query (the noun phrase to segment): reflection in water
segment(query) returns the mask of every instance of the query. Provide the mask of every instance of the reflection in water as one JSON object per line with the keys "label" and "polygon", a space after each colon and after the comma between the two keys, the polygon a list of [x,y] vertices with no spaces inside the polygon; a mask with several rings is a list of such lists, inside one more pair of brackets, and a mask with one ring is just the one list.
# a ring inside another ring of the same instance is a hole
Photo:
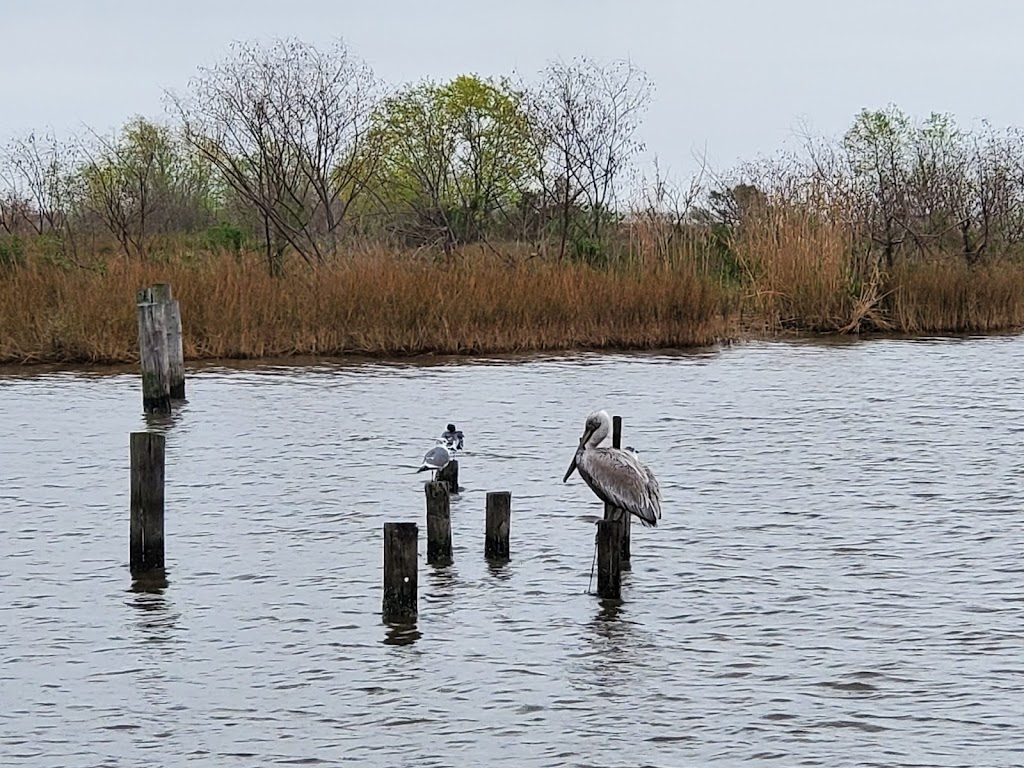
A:
{"label": "reflection in water", "polygon": [[165,577],[152,572],[134,580],[129,591],[130,597],[125,603],[131,608],[139,612],[139,616],[134,625],[145,641],[155,643],[165,643],[171,641],[178,632],[179,613],[173,609],[163,593],[168,583]]}
{"label": "reflection in water", "polygon": [[401,624],[393,623],[385,623],[386,629],[385,637],[381,642],[386,645],[393,645],[402,646],[414,644],[417,640],[421,638],[422,634],[417,628],[416,623]]}
{"label": "reflection in water", "polygon": [[500,581],[509,581],[512,577],[514,573],[509,560],[488,560],[486,565],[491,576]]}
{"label": "reflection in water", "polygon": [[140,392],[139,405],[139,414],[148,431],[169,435],[175,427],[185,422],[187,418],[189,405],[188,400],[180,401],[176,400],[172,402],[172,410],[170,414],[148,413],[142,412],[141,394]]}
{"label": "reflection in water", "polygon": [[160,568],[154,568],[144,572],[135,574],[132,577],[131,591],[140,593],[161,594],[169,585],[166,569]]}
{"label": "reflection in water", "polygon": [[[691,355],[618,355],[454,363],[207,367],[190,370],[188,405],[145,426],[174,434],[167,454],[166,547],[172,575],[125,584],[129,499],[127,434],[140,428],[141,397],[137,373],[0,375],[0,692],[0,764],[107,765],[507,765],[1020,765],[1020,569],[1024,384],[1018,376],[1024,338],[963,341],[748,344]],[[639,448],[662,482],[664,516],[657,529],[632,528],[632,571],[623,573],[623,602],[609,603],[584,594],[594,554],[594,520],[603,511],[580,481],[560,482],[578,438],[578,413],[594,406],[624,416],[624,441]],[[421,547],[419,616],[415,624],[381,626],[381,524],[422,515],[422,486],[413,473],[424,441],[450,420],[473,430],[474,450],[459,463],[464,490],[452,506],[453,567],[426,568]],[[488,563],[483,556],[484,512],[489,489],[513,492],[515,530],[511,563]]]}

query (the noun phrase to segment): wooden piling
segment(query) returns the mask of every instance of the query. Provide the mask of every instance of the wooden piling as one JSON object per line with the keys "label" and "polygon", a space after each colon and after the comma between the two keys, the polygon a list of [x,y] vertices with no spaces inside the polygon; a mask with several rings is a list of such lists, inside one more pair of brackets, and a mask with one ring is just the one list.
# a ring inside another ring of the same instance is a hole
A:
{"label": "wooden piling", "polygon": [[450,494],[448,484],[442,481],[434,481],[425,484],[426,507],[427,547],[427,564],[443,566],[453,563],[450,509]]}
{"label": "wooden piling", "polygon": [[416,523],[385,523],[383,528],[384,548],[384,573],[382,611],[384,622],[398,622],[415,620],[418,613],[417,599],[418,583],[418,527]]}
{"label": "wooden piling", "polygon": [[602,520],[597,522],[597,550],[598,594],[601,598],[621,600],[621,526],[618,520]]}
{"label": "wooden piling", "polygon": [[[153,370],[158,371],[158,376],[166,376],[167,400],[185,399],[185,372],[183,352],[183,340],[180,307],[169,284],[156,284],[137,291],[137,312],[139,320],[140,355],[143,360],[144,405],[147,399],[147,378],[154,378],[146,375]],[[155,408],[146,412],[170,413],[170,404],[163,411],[163,384],[151,381],[154,393],[149,395],[150,401],[155,397],[161,401],[154,404]]]}
{"label": "wooden piling", "polygon": [[183,351],[183,338],[180,306],[178,300],[172,299],[164,305],[166,315],[167,341],[169,368],[169,392],[172,400],[185,400],[185,369]]}
{"label": "wooden piling", "polygon": [[130,435],[130,567],[132,574],[141,574],[151,570],[164,568],[164,521],[165,439],[163,434],[144,432],[135,432]]}
{"label": "wooden piling", "polygon": [[451,494],[457,494],[459,491],[459,465],[457,460],[451,460],[448,464],[437,473],[436,480],[441,482],[445,482],[448,486]]}
{"label": "wooden piling", "polygon": [[137,292],[137,317],[143,392],[143,406],[146,413],[171,414],[170,382],[170,367],[167,342],[167,314],[162,303],[154,299],[152,287]]}
{"label": "wooden piling", "polygon": [[[631,570],[631,546],[630,542],[631,522],[631,514],[625,513],[621,521],[621,570]],[[612,444],[614,448],[621,448],[622,422],[621,416],[613,416]],[[609,520],[614,508],[606,503],[604,517]]]}
{"label": "wooden piling", "polygon": [[506,491],[499,491],[486,493],[485,544],[485,559],[498,560],[508,559],[510,555],[510,543],[511,492]]}

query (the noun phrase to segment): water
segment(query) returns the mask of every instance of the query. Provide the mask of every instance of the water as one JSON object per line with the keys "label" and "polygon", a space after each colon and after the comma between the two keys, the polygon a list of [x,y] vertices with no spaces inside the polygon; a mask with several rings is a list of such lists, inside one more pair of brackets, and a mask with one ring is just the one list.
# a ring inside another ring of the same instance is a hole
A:
{"label": "water", "polygon": [[[160,593],[132,592],[127,569],[128,433],[145,427],[135,373],[4,373],[0,384],[0,766],[356,765],[364,766],[1011,765],[1024,765],[1024,474],[1021,469],[1024,338],[958,340],[760,344],[682,355],[601,356],[466,364],[209,368],[190,376],[189,401],[166,425],[168,587]],[[561,483],[588,409],[597,404],[624,416],[624,437],[659,474],[665,499],[663,524],[653,531],[634,527],[634,559],[620,607],[602,605],[587,588],[599,505],[579,479]],[[414,633],[380,623],[381,523],[423,518],[420,458],[449,420],[466,431],[468,453],[460,463],[464,493],[453,501],[454,567],[434,571],[420,559],[420,618]],[[484,493],[505,488],[513,492],[513,560],[502,569],[482,561]]]}

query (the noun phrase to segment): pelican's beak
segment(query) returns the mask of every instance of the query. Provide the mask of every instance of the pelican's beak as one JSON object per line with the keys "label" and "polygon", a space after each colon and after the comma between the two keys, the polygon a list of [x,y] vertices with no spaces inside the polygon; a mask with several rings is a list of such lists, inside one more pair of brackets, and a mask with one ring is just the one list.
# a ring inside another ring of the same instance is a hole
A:
{"label": "pelican's beak", "polygon": [[572,474],[577,468],[577,464],[575,456],[574,456],[563,478],[563,483],[567,481]]}
{"label": "pelican's beak", "polygon": [[[574,456],[563,478],[563,483],[567,481],[572,474],[577,468],[576,454]],[[583,446],[592,432],[586,431],[580,440],[579,446]]]}

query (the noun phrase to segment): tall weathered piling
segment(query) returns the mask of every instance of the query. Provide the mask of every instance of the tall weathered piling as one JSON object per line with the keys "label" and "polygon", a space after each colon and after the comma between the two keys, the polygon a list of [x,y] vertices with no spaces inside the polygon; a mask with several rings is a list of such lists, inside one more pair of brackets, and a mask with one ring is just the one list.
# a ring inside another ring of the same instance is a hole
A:
{"label": "tall weathered piling", "polygon": [[618,520],[605,519],[597,522],[597,552],[598,594],[601,598],[617,600],[621,598],[621,526]]}
{"label": "tall weathered piling", "polygon": [[[621,521],[621,552],[620,557],[622,570],[631,570],[631,546],[630,542],[631,518],[630,513],[623,513]],[[622,432],[622,416],[613,416],[613,423],[612,444],[614,448],[621,448]],[[611,518],[614,508],[606,503],[604,516],[606,520]]]}
{"label": "tall weathered piling", "polygon": [[159,568],[164,568],[164,528],[165,438],[162,434],[146,432],[135,432],[130,435],[130,567],[132,574],[140,574]]}
{"label": "tall weathered piling", "polygon": [[170,413],[170,401],[185,398],[185,373],[180,305],[173,297],[171,286],[167,284],[156,284],[137,291],[137,313],[143,382],[144,408],[147,413]]}
{"label": "tall weathered piling", "polygon": [[137,292],[137,316],[143,395],[143,406],[146,413],[171,414],[170,382],[170,368],[166,330],[167,314],[162,303],[154,299],[152,287]]}
{"label": "tall weathered piling", "polygon": [[417,558],[418,538],[418,527],[416,523],[385,523],[383,528],[384,550],[384,566],[382,612],[383,620],[387,622],[402,622],[415,620],[418,613],[417,597],[418,587],[418,562]]}
{"label": "tall weathered piling", "polygon": [[492,560],[501,560],[508,559],[510,555],[510,535],[511,495],[509,491],[487,492],[486,499],[485,538],[485,558]]}
{"label": "tall weathered piling", "polygon": [[450,494],[448,484],[442,481],[434,481],[425,484],[426,507],[427,547],[427,563],[433,565],[450,565],[453,561],[450,510]]}

